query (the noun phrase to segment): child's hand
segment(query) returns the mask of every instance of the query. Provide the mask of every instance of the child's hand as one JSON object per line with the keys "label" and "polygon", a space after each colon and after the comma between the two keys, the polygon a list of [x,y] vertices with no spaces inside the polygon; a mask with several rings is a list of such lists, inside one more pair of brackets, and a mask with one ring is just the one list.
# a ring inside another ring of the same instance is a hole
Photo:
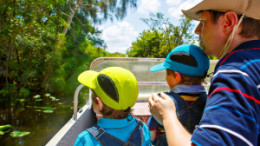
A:
{"label": "child's hand", "polygon": [[171,115],[176,116],[176,109],[175,105],[173,101],[169,96],[164,93],[160,93],[161,97],[161,98],[156,94],[152,94],[152,95],[149,99],[149,105],[150,111],[154,117],[158,122],[159,123],[163,125],[163,120]]}

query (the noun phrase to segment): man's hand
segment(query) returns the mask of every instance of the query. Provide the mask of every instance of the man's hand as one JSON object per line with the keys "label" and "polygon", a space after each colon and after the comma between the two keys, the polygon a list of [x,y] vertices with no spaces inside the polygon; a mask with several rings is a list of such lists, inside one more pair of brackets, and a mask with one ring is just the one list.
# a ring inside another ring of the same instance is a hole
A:
{"label": "man's hand", "polygon": [[186,130],[183,126],[179,121],[177,117],[175,104],[174,103],[172,99],[167,95],[163,93],[161,93],[161,98],[156,94],[152,94],[152,95],[149,99],[149,105],[150,111],[153,115],[153,116],[158,122],[164,126],[166,132],[166,136],[167,140],[169,146],[177,145],[180,146],[184,146],[189,145],[191,144],[190,140],[191,138],[191,134],[188,132]]}
{"label": "man's hand", "polygon": [[176,109],[175,105],[173,101],[169,96],[164,93],[160,93],[161,95],[161,97],[160,98],[157,94],[153,93],[151,97],[149,99],[149,105],[150,111],[155,119],[161,124],[163,125],[163,120],[168,117],[171,116],[177,116],[176,113]]}

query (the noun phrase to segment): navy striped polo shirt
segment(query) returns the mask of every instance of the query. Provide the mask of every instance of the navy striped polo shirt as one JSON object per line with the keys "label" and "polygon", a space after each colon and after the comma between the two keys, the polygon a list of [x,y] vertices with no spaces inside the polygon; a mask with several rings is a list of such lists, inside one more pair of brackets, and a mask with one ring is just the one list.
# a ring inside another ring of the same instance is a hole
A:
{"label": "navy striped polo shirt", "polygon": [[260,40],[254,40],[243,43],[231,52],[224,56],[218,63],[216,67],[212,78],[206,105],[203,116],[199,124],[194,131],[191,141],[197,145],[259,145],[260,106]]}

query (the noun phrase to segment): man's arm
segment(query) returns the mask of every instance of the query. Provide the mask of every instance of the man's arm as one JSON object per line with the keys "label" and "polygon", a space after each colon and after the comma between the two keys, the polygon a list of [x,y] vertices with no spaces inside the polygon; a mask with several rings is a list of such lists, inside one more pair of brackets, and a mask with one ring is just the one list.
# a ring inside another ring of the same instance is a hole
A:
{"label": "man's arm", "polygon": [[179,121],[176,114],[176,108],[174,103],[171,98],[167,95],[163,93],[161,93],[161,98],[154,94],[149,98],[149,104],[150,110],[154,117],[159,123],[163,124],[164,128],[165,128],[168,145],[172,146],[175,145],[182,146],[187,145],[191,145],[191,140],[190,142],[191,136],[191,134],[187,131],[186,130]]}

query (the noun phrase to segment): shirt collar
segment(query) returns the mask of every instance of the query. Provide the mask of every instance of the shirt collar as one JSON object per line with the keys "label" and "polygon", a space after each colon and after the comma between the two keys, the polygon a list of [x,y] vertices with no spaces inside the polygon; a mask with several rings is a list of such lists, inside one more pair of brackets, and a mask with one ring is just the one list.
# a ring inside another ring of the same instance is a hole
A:
{"label": "shirt collar", "polygon": [[234,51],[244,49],[252,48],[256,47],[260,47],[260,40],[250,40],[252,41],[248,41],[241,44],[232,51]]}
{"label": "shirt collar", "polygon": [[97,121],[97,125],[103,128],[121,128],[129,126],[130,124],[134,124],[135,120],[135,118],[134,118],[129,114],[126,118],[122,119],[116,119],[104,118],[100,119]]}
{"label": "shirt collar", "polygon": [[178,93],[176,94],[181,93],[187,93],[194,94],[198,94],[203,92],[206,93],[206,92],[205,88],[201,85],[178,85],[171,89],[171,92]]}
{"label": "shirt collar", "polygon": [[235,52],[235,51],[244,50],[252,48],[260,48],[260,40],[250,40],[252,41],[247,41],[243,43],[238,46],[233,50],[229,53],[227,54],[219,60],[215,68],[214,74],[215,73],[216,73],[217,70],[219,66],[221,66],[226,60],[229,56],[228,55]]}

